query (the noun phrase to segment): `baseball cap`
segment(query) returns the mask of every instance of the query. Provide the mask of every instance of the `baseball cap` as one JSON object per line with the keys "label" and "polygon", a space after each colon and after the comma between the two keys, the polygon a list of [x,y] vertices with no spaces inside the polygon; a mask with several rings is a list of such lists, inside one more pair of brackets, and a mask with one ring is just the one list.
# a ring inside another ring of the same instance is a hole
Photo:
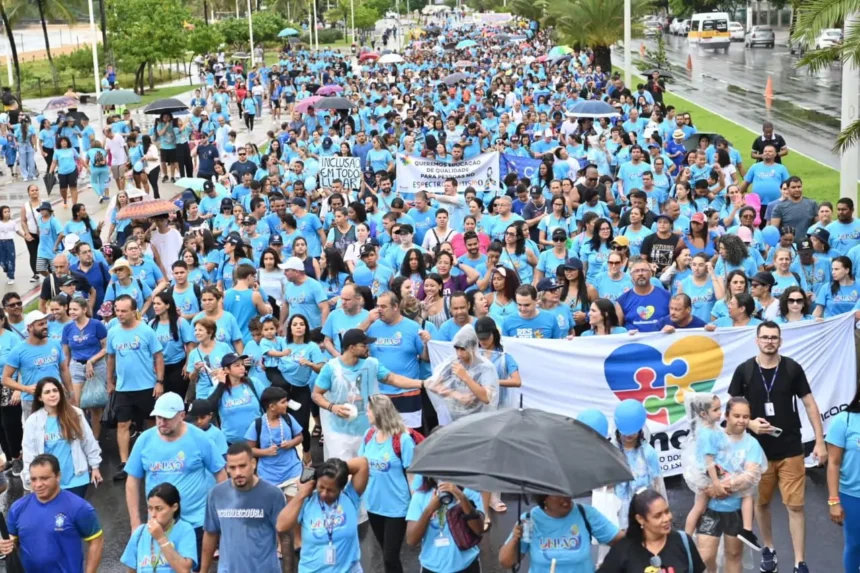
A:
{"label": "baseball cap", "polygon": [[221,202],[220,207],[223,211],[224,208],[232,208],[233,206],[233,200],[230,198],[223,198]]}
{"label": "baseball cap", "polygon": [[174,418],[178,413],[185,412],[185,405],[183,399],[176,393],[172,392],[168,392],[163,394],[156,400],[154,408],[150,415],[168,419]]}
{"label": "baseball cap", "polygon": [[670,224],[672,223],[672,219],[667,214],[663,213],[661,213],[655,218],[655,222],[659,221],[659,220],[663,219],[667,220]]}
{"label": "baseball cap", "polygon": [[341,343],[342,349],[345,350],[354,345],[361,344],[370,344],[376,341],[376,338],[367,336],[365,332],[359,329],[350,329],[344,333]]}
{"label": "baseball cap", "polygon": [[25,318],[25,326],[28,327],[34,323],[49,318],[49,315],[41,312],[40,310],[35,310],[28,313]]}
{"label": "baseball cap", "polygon": [[829,231],[822,227],[818,227],[812,232],[810,236],[818,239],[827,244],[829,243],[830,235]]}
{"label": "baseball cap", "polygon": [[51,203],[47,201],[43,201],[45,202],[42,202],[37,210],[42,211],[46,210],[53,213],[53,209]]}
{"label": "baseball cap", "polygon": [[204,192],[209,193],[207,192],[215,191],[215,187],[213,183],[212,182],[207,180],[203,184],[202,188]]}
{"label": "baseball cap", "polygon": [[324,147],[330,147],[332,144],[333,143],[331,138],[329,137],[325,137],[324,139],[323,137],[322,143]]}
{"label": "baseball cap", "polygon": [[562,288],[562,286],[555,278],[551,277],[545,277],[539,281],[537,287],[537,291],[540,292],[550,291]]}
{"label": "baseball cap", "polygon": [[306,207],[307,204],[304,198],[298,197],[294,197],[296,198],[291,199],[290,204],[299,206],[303,208]]}
{"label": "baseball cap", "polygon": [[536,186],[532,186],[530,189],[530,195],[535,196],[539,196],[543,193],[542,192],[540,188]]}
{"label": "baseball cap", "polygon": [[221,362],[221,367],[226,368],[238,361],[244,361],[249,356],[245,355],[239,355],[235,353],[228,353],[222,357]]}
{"label": "baseball cap", "polygon": [[741,226],[737,231],[738,236],[743,242],[747,243],[751,243],[753,240],[753,233],[749,228]]}
{"label": "baseball cap", "polygon": [[279,265],[279,268],[283,270],[291,270],[303,272],[305,271],[304,263],[297,257],[290,257],[283,263]]}
{"label": "baseball cap", "polygon": [[546,128],[543,134],[543,136],[546,138],[551,138],[553,137],[553,133],[551,128]]}
{"label": "baseball cap", "polygon": [[370,244],[366,244],[361,246],[360,251],[360,257],[362,258],[370,254],[375,253],[375,247]]}
{"label": "baseball cap", "polygon": [[496,329],[495,323],[493,319],[487,316],[486,316],[479,319],[475,322],[474,327],[476,334],[479,339],[483,339],[491,337]]}
{"label": "baseball cap", "polygon": [[810,251],[814,250],[811,241],[808,239],[803,239],[796,242],[796,247],[797,251]]}
{"label": "baseball cap", "polygon": [[567,259],[563,265],[565,269],[570,270],[583,270],[583,264],[581,260],[574,257],[572,257]]}
{"label": "baseball cap", "polygon": [[704,214],[700,212],[698,212],[693,214],[690,218],[691,222],[697,222],[703,224],[706,222],[706,218]]}
{"label": "baseball cap", "polygon": [[230,234],[224,241],[225,244],[230,244],[236,246],[242,245],[243,242],[240,236],[236,234]]}
{"label": "baseball cap", "polygon": [[63,245],[65,250],[71,252],[79,241],[80,241],[80,237],[74,233],[70,233],[64,237],[63,241]]}
{"label": "baseball cap", "polygon": [[629,247],[630,243],[629,238],[625,236],[617,236],[613,238],[612,244],[624,247]]}
{"label": "baseball cap", "polygon": [[213,409],[210,405],[208,400],[202,399],[197,399],[190,404],[187,411],[187,415],[191,417],[202,417],[213,413]]}
{"label": "baseball cap", "polygon": [[284,245],[282,236],[279,234],[271,234],[269,240],[269,245],[280,246]]}
{"label": "baseball cap", "polygon": [[775,280],[771,272],[758,272],[750,278],[750,282],[753,283],[754,282],[770,286],[772,286],[775,284]]}
{"label": "baseball cap", "polygon": [[70,276],[60,281],[60,286],[62,287],[73,286],[77,286],[77,280],[72,276]]}
{"label": "baseball cap", "polygon": [[252,216],[247,216],[243,221],[243,225],[246,226],[256,225],[258,223],[257,222],[256,218]]}
{"label": "baseball cap", "polygon": [[567,234],[564,229],[558,228],[557,228],[553,230],[551,237],[553,241],[558,240],[562,240],[567,239]]}
{"label": "baseball cap", "polygon": [[520,140],[519,136],[513,135],[515,136],[511,136],[510,141],[512,143],[519,143],[520,141]]}

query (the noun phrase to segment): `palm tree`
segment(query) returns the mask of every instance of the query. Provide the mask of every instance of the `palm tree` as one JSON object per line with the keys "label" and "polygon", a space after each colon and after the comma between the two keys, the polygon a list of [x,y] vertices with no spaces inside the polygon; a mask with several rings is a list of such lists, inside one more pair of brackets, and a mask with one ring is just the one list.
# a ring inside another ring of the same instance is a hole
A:
{"label": "palm tree", "polygon": [[545,11],[549,5],[549,0],[513,0],[509,3],[508,7],[512,13],[524,19],[531,20],[541,21],[545,15]]}
{"label": "palm tree", "polygon": [[[830,67],[835,60],[841,61],[843,65],[850,64],[856,68],[860,67],[860,20],[855,16],[852,23],[846,23],[858,10],[857,2],[849,0],[806,0],[795,11],[797,18],[792,40],[806,46],[812,46],[822,30],[829,28],[842,28],[844,23],[844,37],[843,42],[832,47],[810,51],[798,61],[797,67],[808,67],[810,72],[814,73]],[[837,153],[843,152],[848,148],[860,143],[860,119],[854,121],[838,135],[833,151]]]}
{"label": "palm tree", "polygon": [[[548,15],[553,18],[557,37],[559,44],[587,47],[593,49],[595,66],[600,66],[605,73],[611,73],[611,46],[623,38],[624,32],[624,0],[559,0],[552,3],[548,10]],[[641,30],[639,18],[647,9],[646,0],[631,0],[633,34]]]}
{"label": "palm tree", "polygon": [[21,95],[21,75],[17,48],[14,40],[10,18],[6,10],[4,2],[0,0],[0,17],[2,21],[11,51],[16,78],[16,93],[19,104],[22,102]]}

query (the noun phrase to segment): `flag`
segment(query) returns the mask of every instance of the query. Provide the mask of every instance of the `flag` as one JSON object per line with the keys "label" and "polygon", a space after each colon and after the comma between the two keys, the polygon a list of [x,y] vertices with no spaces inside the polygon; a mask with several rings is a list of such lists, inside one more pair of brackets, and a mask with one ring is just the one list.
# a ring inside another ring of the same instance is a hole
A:
{"label": "flag", "polygon": [[543,160],[527,157],[521,157],[506,153],[501,155],[500,162],[500,179],[504,180],[508,173],[515,172],[520,177],[530,178],[537,173],[538,168]]}

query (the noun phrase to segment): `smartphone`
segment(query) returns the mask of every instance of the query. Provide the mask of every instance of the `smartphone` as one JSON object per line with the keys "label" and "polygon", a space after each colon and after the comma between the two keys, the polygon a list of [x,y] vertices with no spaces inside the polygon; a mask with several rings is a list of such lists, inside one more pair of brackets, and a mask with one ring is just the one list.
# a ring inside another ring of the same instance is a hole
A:
{"label": "smartphone", "polygon": [[782,429],[777,427],[773,426],[772,431],[770,435],[774,437],[779,437],[782,435],[783,431]]}
{"label": "smartphone", "polygon": [[305,483],[314,479],[315,473],[314,468],[304,467],[302,471],[300,478],[300,483]]}

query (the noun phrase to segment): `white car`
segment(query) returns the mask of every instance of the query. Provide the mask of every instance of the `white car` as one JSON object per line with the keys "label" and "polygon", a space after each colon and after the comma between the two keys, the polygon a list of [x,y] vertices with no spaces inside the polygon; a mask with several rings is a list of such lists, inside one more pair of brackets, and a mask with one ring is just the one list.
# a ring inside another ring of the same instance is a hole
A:
{"label": "white car", "polygon": [[654,37],[659,36],[662,32],[662,28],[660,23],[656,21],[647,21],[644,26],[644,37]]}
{"label": "white car", "polygon": [[823,30],[816,40],[815,43],[815,49],[828,48],[838,44],[842,42],[842,30],[833,28],[834,29],[827,29]]}
{"label": "white car", "polygon": [[729,22],[729,29],[730,37],[731,41],[744,41],[745,35],[745,30],[742,24],[738,22]]}

